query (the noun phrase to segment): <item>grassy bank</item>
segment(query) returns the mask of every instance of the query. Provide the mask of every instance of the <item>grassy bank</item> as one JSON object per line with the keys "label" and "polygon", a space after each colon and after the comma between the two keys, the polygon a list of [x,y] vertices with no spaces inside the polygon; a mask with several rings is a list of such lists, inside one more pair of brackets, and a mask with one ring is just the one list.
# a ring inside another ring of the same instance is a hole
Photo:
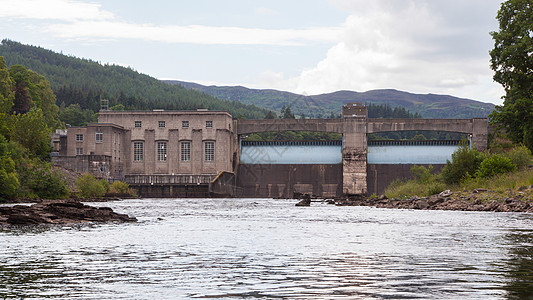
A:
{"label": "grassy bank", "polygon": [[530,151],[521,145],[503,152],[495,153],[481,152],[463,147],[459,148],[452,156],[452,161],[448,161],[440,174],[434,174],[432,167],[414,166],[411,170],[413,179],[393,182],[385,191],[385,195],[389,198],[405,198],[414,196],[425,197],[440,193],[445,190],[451,190],[457,194],[470,192],[474,190],[489,190],[494,196],[499,195],[505,198],[505,195],[513,195],[519,192],[525,193],[530,191],[529,186],[533,185],[533,169],[531,165],[533,158]]}

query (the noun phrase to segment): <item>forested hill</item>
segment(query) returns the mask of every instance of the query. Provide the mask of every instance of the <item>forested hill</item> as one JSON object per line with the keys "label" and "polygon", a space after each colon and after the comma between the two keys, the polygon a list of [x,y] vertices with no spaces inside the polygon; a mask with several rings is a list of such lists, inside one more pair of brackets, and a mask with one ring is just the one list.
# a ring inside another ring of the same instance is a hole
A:
{"label": "forested hill", "polygon": [[494,109],[494,104],[445,95],[423,94],[415,94],[391,89],[385,90],[374,90],[365,92],[343,91],[312,96],[305,96],[287,92],[272,90],[251,89],[238,86],[205,86],[194,83],[177,81],[168,81],[166,82],[177,84],[193,90],[201,91],[221,99],[239,101],[243,103],[256,105],[279,112],[283,106],[289,106],[294,114],[299,115],[304,114],[311,117],[328,116],[332,114],[339,115],[342,105],[351,102],[358,102],[369,105],[369,104],[390,106],[394,108],[400,106],[412,113],[420,114],[423,118],[462,118],[487,117]]}
{"label": "forested hill", "polygon": [[199,108],[206,108],[212,110],[222,110],[230,112],[234,117],[243,116],[247,118],[263,118],[268,110],[236,101],[221,100],[199,91],[187,89],[179,85],[171,85],[149,76],[138,72],[130,68],[114,65],[103,65],[94,61],[68,56],[38,47],[26,45],[8,40],[3,40],[0,45],[0,56],[3,56],[7,65],[22,65],[46,77],[57,97],[57,104],[63,107],[78,103],[82,109],[89,109],[95,112],[99,110],[101,98],[109,99],[109,106],[122,104],[126,110],[150,110],[155,108],[171,110],[193,110]]}

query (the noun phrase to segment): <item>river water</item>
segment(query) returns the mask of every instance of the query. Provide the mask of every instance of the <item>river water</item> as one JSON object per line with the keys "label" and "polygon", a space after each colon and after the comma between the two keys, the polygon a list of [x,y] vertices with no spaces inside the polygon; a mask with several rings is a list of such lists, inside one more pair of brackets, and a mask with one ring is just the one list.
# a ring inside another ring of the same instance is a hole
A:
{"label": "river water", "polygon": [[533,214],[514,213],[391,210],[365,207],[337,207],[315,202],[311,207],[294,207],[296,200],[248,199],[142,199],[90,204],[97,206],[108,206],[119,212],[137,216],[139,223],[5,229],[0,229],[0,298],[125,299],[168,299],[213,298],[238,299],[254,298],[321,299],[414,299],[497,299],[533,297]]}

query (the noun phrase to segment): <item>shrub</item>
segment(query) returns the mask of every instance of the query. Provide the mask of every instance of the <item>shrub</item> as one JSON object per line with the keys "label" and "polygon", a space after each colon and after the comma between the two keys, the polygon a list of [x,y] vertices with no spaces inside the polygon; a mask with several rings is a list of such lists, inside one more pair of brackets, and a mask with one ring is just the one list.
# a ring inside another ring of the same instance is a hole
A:
{"label": "shrub", "polygon": [[526,147],[522,145],[523,146],[518,146],[513,148],[509,151],[504,154],[504,156],[517,166],[517,168],[526,167],[530,165],[532,161],[532,155],[530,150]]}
{"label": "shrub", "polygon": [[508,158],[500,154],[496,154],[483,160],[476,174],[477,177],[486,178],[494,175],[499,174],[510,172],[516,170],[516,165]]}
{"label": "shrub", "polygon": [[30,188],[38,197],[46,199],[53,199],[62,198],[68,195],[68,190],[62,177],[59,173],[51,171],[48,165],[44,165],[39,167],[35,167],[33,170],[33,174],[31,177]]}
{"label": "shrub", "polygon": [[442,170],[441,174],[443,179],[445,183],[450,184],[456,184],[460,182],[464,178],[468,176],[467,174],[475,174],[481,163],[486,157],[486,155],[474,149],[470,149],[467,145],[461,145],[452,155],[452,161],[447,161],[446,166]]}
{"label": "shrub", "polygon": [[109,192],[110,193],[120,194],[124,194],[128,193],[129,187],[130,186],[126,183],[119,181],[115,181],[110,185]]}
{"label": "shrub", "polygon": [[431,165],[426,168],[423,166],[413,165],[415,166],[411,167],[410,171],[412,175],[415,180],[422,183],[430,181],[434,175],[431,174],[433,170],[433,166]]}
{"label": "shrub", "polygon": [[76,180],[76,184],[81,196],[86,198],[93,197],[100,197],[104,196],[106,192],[106,188],[105,184],[103,184],[102,180],[97,180],[93,175],[89,174],[85,174]]}

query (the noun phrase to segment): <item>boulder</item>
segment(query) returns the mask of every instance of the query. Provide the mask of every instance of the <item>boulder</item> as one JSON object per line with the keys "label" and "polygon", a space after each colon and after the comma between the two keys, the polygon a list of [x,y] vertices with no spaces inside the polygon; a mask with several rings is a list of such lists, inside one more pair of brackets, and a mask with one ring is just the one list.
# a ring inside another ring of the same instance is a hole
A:
{"label": "boulder", "polygon": [[295,206],[310,206],[311,202],[311,198],[310,195],[306,194],[304,196],[303,194],[303,199],[298,202]]}
{"label": "boulder", "polygon": [[54,202],[38,203],[30,206],[18,205],[11,207],[0,207],[0,225],[26,225],[49,224],[64,224],[90,222],[134,222],[138,219],[126,215],[113,212],[111,208],[105,207],[95,207],[87,205],[77,201],[58,201]]}

